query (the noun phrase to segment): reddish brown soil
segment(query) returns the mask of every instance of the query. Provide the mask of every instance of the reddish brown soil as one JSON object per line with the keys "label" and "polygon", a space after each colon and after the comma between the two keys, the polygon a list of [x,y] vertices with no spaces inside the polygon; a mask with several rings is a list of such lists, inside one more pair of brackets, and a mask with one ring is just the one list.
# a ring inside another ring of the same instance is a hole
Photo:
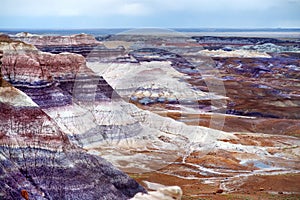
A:
{"label": "reddish brown soil", "polygon": [[173,185],[177,185],[181,187],[183,191],[183,196],[182,200],[199,200],[203,199],[226,200],[292,200],[296,200],[300,199],[300,174],[287,174],[283,175],[261,176],[253,176],[249,177],[245,183],[235,189],[237,190],[229,194],[224,191],[220,190],[218,185],[213,185],[205,184],[198,180],[187,180],[157,172],[151,172],[153,173],[137,174],[131,174],[129,175],[146,187],[143,181],[146,181],[158,183],[169,186]]}

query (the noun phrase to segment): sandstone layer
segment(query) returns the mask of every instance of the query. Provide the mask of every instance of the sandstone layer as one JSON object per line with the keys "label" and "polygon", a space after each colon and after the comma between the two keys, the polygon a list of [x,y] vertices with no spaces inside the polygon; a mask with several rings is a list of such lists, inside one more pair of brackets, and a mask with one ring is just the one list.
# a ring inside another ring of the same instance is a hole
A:
{"label": "sandstone layer", "polygon": [[[0,169],[1,173],[0,184],[0,199],[100,199],[129,199],[139,192],[147,192],[138,183],[116,168],[101,157],[89,154],[83,149],[71,142],[67,134],[64,133],[54,120],[47,115],[39,106],[40,102],[49,106],[43,99],[47,97],[42,94],[35,94],[42,98],[38,100],[29,98],[26,94],[17,89],[4,80],[1,75],[0,100]],[[13,70],[4,71],[3,77],[15,85],[22,85],[23,88],[41,88],[45,89],[50,86],[45,85],[37,85],[30,79],[20,81],[18,77],[23,76],[26,71],[25,65],[29,70],[31,66],[27,59],[23,60],[23,54],[16,54],[16,58],[21,63]],[[51,62],[52,54],[45,54],[51,57],[47,57],[49,71],[53,72],[53,77],[59,78],[63,77],[59,71],[55,62]],[[6,58],[11,58],[4,48],[4,61],[6,69],[12,69],[13,67],[6,63]],[[40,69],[37,66],[37,70],[31,72],[31,76],[38,75]],[[31,56],[40,57],[31,52]],[[81,56],[70,54],[72,56],[81,58]],[[18,45],[18,42],[9,45]],[[58,102],[63,101],[59,97]],[[42,80],[46,77],[41,76]]]}
{"label": "sandstone layer", "polygon": [[[4,199],[45,199],[93,199],[97,198],[118,199],[127,199],[134,196],[136,192],[145,192],[144,189],[126,175],[118,170],[105,160],[97,156],[90,155],[70,142],[66,134],[62,132],[53,120],[48,116],[35,104],[23,106],[17,105],[11,105],[2,102],[0,107],[1,129],[0,145],[1,151],[0,169],[2,170],[0,184],[1,188],[0,197]],[[15,98],[21,95],[18,90],[11,88],[10,91],[6,91],[6,95]],[[7,89],[7,87],[1,87],[0,90]]]}
{"label": "sandstone layer", "polygon": [[48,52],[56,54],[64,52],[67,52],[80,54],[84,56],[88,55],[95,47],[103,46],[100,42],[95,39],[92,35],[84,34],[78,34],[66,36],[62,36],[56,35],[58,36],[50,35],[35,35],[28,33],[23,33],[16,34],[13,38],[35,46],[40,50],[46,52]]}

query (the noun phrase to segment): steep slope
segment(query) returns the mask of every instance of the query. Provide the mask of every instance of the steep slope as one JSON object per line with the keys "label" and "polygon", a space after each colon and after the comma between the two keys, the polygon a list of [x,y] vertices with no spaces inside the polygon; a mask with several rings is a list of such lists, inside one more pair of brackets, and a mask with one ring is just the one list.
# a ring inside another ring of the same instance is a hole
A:
{"label": "steep slope", "polygon": [[[108,162],[101,157],[88,154],[86,151],[71,143],[68,137],[46,113],[24,93],[7,83],[1,76],[0,99],[0,199],[111,199],[129,199],[139,192],[145,192],[145,190],[135,181],[122,172],[118,170]],[[5,74],[3,78],[8,78]]]}

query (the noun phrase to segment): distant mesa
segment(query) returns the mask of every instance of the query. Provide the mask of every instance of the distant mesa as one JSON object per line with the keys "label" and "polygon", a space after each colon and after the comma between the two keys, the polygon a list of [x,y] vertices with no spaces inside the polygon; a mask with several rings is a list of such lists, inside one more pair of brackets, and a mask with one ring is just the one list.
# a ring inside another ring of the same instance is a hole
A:
{"label": "distant mesa", "polygon": [[70,78],[74,78],[79,69],[86,69],[85,73],[86,72],[91,71],[84,67],[86,62],[84,57],[80,55],[71,53],[67,53],[53,54],[40,51],[34,46],[30,44],[10,38],[6,36],[2,36],[0,42],[0,47],[3,51],[2,66],[2,70],[3,78],[8,81],[15,85],[30,86],[45,86],[53,83],[59,79]]}
{"label": "distant mesa", "polygon": [[46,52],[48,52],[56,54],[64,52],[76,53],[81,55],[86,56],[96,47],[102,47],[104,48],[103,44],[95,39],[92,35],[84,34],[85,33],[65,36],[53,35],[37,35],[24,32],[12,36],[13,39],[22,41],[35,46],[40,50]]}

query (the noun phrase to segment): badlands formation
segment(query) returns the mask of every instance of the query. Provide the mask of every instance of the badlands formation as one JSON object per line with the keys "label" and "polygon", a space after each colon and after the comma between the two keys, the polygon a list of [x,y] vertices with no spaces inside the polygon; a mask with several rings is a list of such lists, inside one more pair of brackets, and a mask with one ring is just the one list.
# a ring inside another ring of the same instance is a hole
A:
{"label": "badlands formation", "polygon": [[202,198],[227,199],[239,197],[268,199],[273,195],[278,199],[299,197],[300,115],[299,41],[267,38],[211,37],[191,37],[179,35],[146,35],[124,34],[114,35],[96,40],[93,36],[84,34],[67,36],[42,36],[24,33],[11,36],[1,35],[0,48],[3,52],[1,72],[1,138],[1,183],[0,197],[6,199],[141,199],[197,199]]}

